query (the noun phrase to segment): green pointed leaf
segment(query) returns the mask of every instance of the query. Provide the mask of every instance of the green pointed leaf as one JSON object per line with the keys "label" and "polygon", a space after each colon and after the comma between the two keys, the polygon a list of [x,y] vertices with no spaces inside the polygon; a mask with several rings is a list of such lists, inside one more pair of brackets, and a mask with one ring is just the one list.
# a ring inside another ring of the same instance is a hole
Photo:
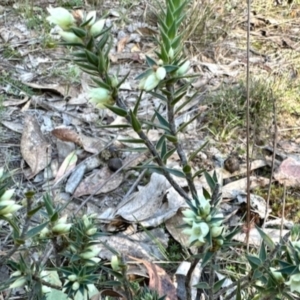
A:
{"label": "green pointed leaf", "polygon": [[220,280],[215,283],[214,284],[213,289],[214,293],[217,293],[221,288],[223,284],[227,278],[225,276],[224,278]]}
{"label": "green pointed leaf", "polygon": [[77,52],[72,52],[72,56],[79,58],[86,59],[86,55],[84,51],[75,51]]}
{"label": "green pointed leaf", "polygon": [[51,217],[53,215],[54,211],[54,210],[50,196],[47,192],[43,197],[43,199],[46,209],[48,216]]}
{"label": "green pointed leaf", "polygon": [[166,27],[171,27],[172,25],[172,24],[176,23],[174,22],[174,18],[170,9],[167,10],[166,19]]}
{"label": "green pointed leaf", "polygon": [[150,68],[154,66],[157,66],[157,64],[155,60],[154,60],[150,57],[146,55],[146,62]]}
{"label": "green pointed leaf", "polygon": [[201,263],[201,267],[203,268],[210,262],[212,257],[214,254],[214,252],[208,251],[207,251],[204,256]]}
{"label": "green pointed leaf", "polygon": [[113,106],[106,104],[103,105],[117,115],[122,117],[126,117],[128,115],[127,111],[117,106]]}
{"label": "green pointed leaf", "polygon": [[208,283],[206,282],[201,282],[195,285],[192,286],[196,288],[199,289],[210,289],[210,287]]}
{"label": "green pointed leaf", "polygon": [[205,148],[208,143],[208,140],[204,142],[200,147],[190,154],[189,158],[188,159],[189,162],[193,160],[201,150]]}
{"label": "green pointed leaf", "polygon": [[151,126],[150,130],[152,128],[159,128],[164,130],[165,132],[170,133],[170,129],[167,127],[163,126],[159,124],[144,120],[143,119],[143,124],[146,124]]}
{"label": "green pointed leaf", "polygon": [[97,48],[99,52],[103,51],[104,48],[107,43],[108,39],[109,39],[109,35],[106,33],[107,34],[103,34],[103,35],[97,44]]}
{"label": "green pointed leaf", "polygon": [[126,148],[118,150],[118,151],[125,152],[135,152],[140,153],[147,152],[148,150],[148,148],[144,147],[136,147],[132,148],[128,147],[129,148]]}
{"label": "green pointed leaf", "polygon": [[98,71],[98,68],[90,64],[86,63],[82,63],[76,62],[76,63],[79,67],[85,71],[87,70],[90,71]]}
{"label": "green pointed leaf", "polygon": [[163,162],[166,164],[167,160],[176,150],[176,148],[174,148],[170,150],[162,157]]}
{"label": "green pointed leaf", "polygon": [[174,65],[165,65],[163,66],[168,74],[169,73],[176,71],[178,68],[178,66]]}
{"label": "green pointed leaf", "polygon": [[97,56],[93,53],[87,50],[85,50],[86,57],[89,63],[95,66],[96,68],[98,65],[99,61]]}
{"label": "green pointed leaf", "polygon": [[137,118],[132,111],[131,109],[129,112],[130,115],[132,128],[133,128],[135,132],[140,132],[142,127],[141,126],[141,125]]}
{"label": "green pointed leaf", "polygon": [[185,91],[183,92],[176,97],[171,101],[171,105],[173,106],[178,102],[185,96],[186,96],[187,91]]}
{"label": "green pointed leaf", "polygon": [[164,156],[167,152],[167,146],[165,140],[164,140],[162,144],[161,151],[160,155],[162,156],[160,157],[164,157]]}
{"label": "green pointed leaf", "polygon": [[151,91],[148,93],[155,97],[165,102],[167,102],[167,98],[163,95],[160,94],[156,92]]}
{"label": "green pointed leaf", "polygon": [[125,81],[128,77],[130,73],[130,70],[120,81],[116,87],[118,89]]}
{"label": "green pointed leaf", "polygon": [[262,262],[259,257],[251,255],[246,255],[246,257],[248,260],[252,268],[255,269],[263,264],[262,263]]}
{"label": "green pointed leaf", "polygon": [[232,231],[227,234],[226,234],[224,238],[228,241],[232,240],[232,239],[236,234],[240,233],[242,228],[240,227],[238,227],[232,230]]}
{"label": "green pointed leaf", "polygon": [[105,83],[101,80],[94,77],[92,77],[93,82],[97,84],[97,86],[105,89],[109,90],[112,88],[107,84]]}
{"label": "green pointed leaf", "polygon": [[204,173],[206,181],[208,184],[212,192],[215,188],[216,182],[208,172],[206,172]]}
{"label": "green pointed leaf", "polygon": [[168,140],[169,141],[175,144],[178,142],[178,138],[176,136],[168,134],[164,134],[165,136]]}
{"label": "green pointed leaf", "polygon": [[164,144],[165,139],[165,135],[162,135],[159,139],[156,144],[156,148],[157,150],[161,149],[163,142]]}
{"label": "green pointed leaf", "polygon": [[128,124],[119,124],[115,125],[102,125],[97,128],[104,128],[108,129],[113,128],[111,129],[116,128],[121,128],[119,129],[124,128],[128,128],[132,127]]}
{"label": "green pointed leaf", "polygon": [[42,208],[44,207],[44,204],[41,204],[39,205],[27,213],[27,216],[30,217],[31,217]]}
{"label": "green pointed leaf", "polygon": [[76,27],[71,27],[71,31],[78,37],[80,38],[84,38],[86,35],[86,31],[83,29]]}
{"label": "green pointed leaf", "polygon": [[267,254],[264,241],[263,240],[260,246],[259,255],[259,259],[260,257],[261,261],[265,261],[267,257]]}
{"label": "green pointed leaf", "polygon": [[200,169],[195,172],[192,177],[192,179],[193,179],[199,176],[205,172],[207,170],[204,168],[202,169]]}
{"label": "green pointed leaf", "polygon": [[124,143],[136,143],[134,144],[140,143],[144,144],[144,141],[141,139],[118,139],[119,142]]}
{"label": "green pointed leaf", "polygon": [[50,221],[53,223],[57,221],[59,216],[58,217],[58,212],[53,212],[55,213],[51,216]]}
{"label": "green pointed leaf", "polygon": [[147,77],[153,73],[153,70],[152,69],[148,69],[142,73],[135,78],[135,80],[139,80],[145,77]]}
{"label": "green pointed leaf", "polygon": [[298,266],[293,265],[291,266],[285,267],[278,270],[277,271],[283,274],[291,275],[292,274],[299,273],[299,271]]}
{"label": "green pointed leaf", "polygon": [[[111,30],[112,26],[109,27],[104,29],[99,33],[100,34],[94,35],[94,39],[96,39],[101,36],[103,35],[104,36],[106,35],[109,39],[110,33],[109,31]],[[104,46],[106,43],[105,41]],[[103,49],[103,48],[104,47],[100,48]]]}
{"label": "green pointed leaf", "polygon": [[26,233],[26,239],[32,238],[33,237],[40,233],[49,223],[50,222],[45,222],[45,223],[38,225],[38,226],[31,229]]}
{"label": "green pointed leaf", "polygon": [[171,39],[169,40],[173,40],[175,38],[177,31],[177,27],[178,29],[176,22],[173,22],[172,26],[169,28],[168,33],[168,37]]}
{"label": "green pointed leaf", "polygon": [[169,127],[169,123],[168,122],[157,110],[155,110],[155,114],[160,124],[165,127],[168,128],[168,132],[170,131]]}
{"label": "green pointed leaf", "polygon": [[198,94],[198,92],[195,92],[192,96],[187,98],[188,99],[184,101],[180,106],[175,109],[175,114],[181,111],[183,107],[190,103]]}
{"label": "green pointed leaf", "polygon": [[201,112],[198,113],[192,118],[188,121],[183,123],[179,128],[178,127],[177,133],[180,132],[182,132],[184,129],[185,128],[197,118],[199,118],[197,117],[203,113]]}
{"label": "green pointed leaf", "polygon": [[133,110],[133,114],[136,116],[137,114],[141,99],[142,99],[143,91],[144,90],[141,90],[138,98],[136,102]]}
{"label": "green pointed leaf", "polygon": [[261,237],[269,248],[272,250],[275,248],[275,245],[272,239],[264,232],[257,226],[255,226]]}
{"label": "green pointed leaf", "polygon": [[165,168],[169,173],[175,176],[182,178],[186,178],[184,173],[181,171],[176,169],[166,168]]}

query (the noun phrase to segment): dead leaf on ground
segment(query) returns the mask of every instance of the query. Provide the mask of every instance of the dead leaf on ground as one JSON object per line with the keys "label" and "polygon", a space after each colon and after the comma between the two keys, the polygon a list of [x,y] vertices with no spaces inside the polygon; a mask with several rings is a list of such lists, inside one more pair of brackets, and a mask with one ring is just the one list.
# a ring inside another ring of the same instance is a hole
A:
{"label": "dead leaf on ground", "polygon": [[21,140],[21,152],[22,156],[31,169],[31,173],[28,177],[29,179],[33,177],[42,170],[50,163],[51,157],[51,145],[47,142],[40,129],[40,127],[37,121],[33,116],[27,115],[24,122],[24,128]]}
{"label": "dead leaf on ground", "polygon": [[76,151],[73,151],[67,156],[62,164],[59,169],[57,173],[55,178],[54,183],[56,183],[64,176],[68,174],[75,168],[76,164],[78,158],[75,152]]}
{"label": "dead leaf on ground", "polygon": [[286,186],[299,186],[300,184],[300,161],[297,160],[291,157],[289,157],[283,161],[280,165],[278,169],[274,174],[274,178],[282,184],[286,184]]}
{"label": "dead leaf on ground", "polygon": [[[107,193],[115,189],[120,186],[123,181],[124,177],[125,176],[121,173],[115,174],[111,171],[109,169],[107,165],[84,179],[80,184],[76,190],[74,194],[74,197],[79,197],[85,195],[92,195],[90,194],[97,195],[103,193]],[[115,175],[113,178],[109,178],[114,174]],[[104,186],[100,189],[98,188],[103,185]]]}
{"label": "dead leaf on ground", "polygon": [[126,45],[129,40],[130,36],[128,35],[124,37],[118,42],[117,47],[117,52],[120,53],[123,51]]}
{"label": "dead leaf on ground", "polygon": [[143,263],[147,269],[149,277],[149,288],[155,291],[160,295],[158,296],[164,296],[165,294],[167,300],[177,300],[177,292],[175,287],[171,279],[167,273],[166,274],[165,270],[153,263],[143,260],[135,259],[138,261]]}
{"label": "dead leaf on ground", "polygon": [[79,135],[73,130],[68,128],[57,128],[53,130],[52,131],[51,133],[57,138],[63,141],[68,142],[72,142],[80,146],[82,146],[82,142]]}
{"label": "dead leaf on ground", "polygon": [[1,125],[2,124],[9,129],[15,132],[20,133],[22,134],[24,130],[24,126],[20,123],[13,122],[7,121],[1,121]]}

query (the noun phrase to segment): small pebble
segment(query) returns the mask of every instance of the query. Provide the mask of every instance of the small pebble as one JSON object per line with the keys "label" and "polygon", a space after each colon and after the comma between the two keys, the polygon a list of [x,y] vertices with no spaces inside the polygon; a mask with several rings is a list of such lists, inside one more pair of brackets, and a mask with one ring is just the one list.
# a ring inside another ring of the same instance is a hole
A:
{"label": "small pebble", "polygon": [[108,160],[108,167],[111,171],[115,172],[116,171],[122,167],[122,163],[121,159],[117,158],[112,158]]}

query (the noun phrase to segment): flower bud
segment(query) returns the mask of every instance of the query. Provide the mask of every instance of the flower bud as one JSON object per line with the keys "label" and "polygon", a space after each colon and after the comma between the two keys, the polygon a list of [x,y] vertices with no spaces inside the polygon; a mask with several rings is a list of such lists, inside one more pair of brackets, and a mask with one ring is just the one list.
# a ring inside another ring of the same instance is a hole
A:
{"label": "flower bud", "polygon": [[161,67],[157,68],[157,69],[155,74],[158,80],[163,80],[166,76],[166,69],[164,67]]}
{"label": "flower bud", "polygon": [[44,238],[48,236],[50,232],[48,228],[46,227],[44,228],[43,228],[39,234],[40,238]]}
{"label": "flower bud", "polygon": [[119,82],[116,76],[114,75],[111,80],[111,85],[113,88],[117,86],[119,83]]}
{"label": "flower bud", "polygon": [[[15,212],[21,208],[22,208],[22,206],[17,204],[11,204],[13,205],[9,205],[4,208],[0,210],[0,215],[4,215],[11,214]],[[14,200],[13,203],[15,203]],[[2,206],[2,203],[1,204]]]}
{"label": "flower bud", "polygon": [[61,7],[53,8],[51,6],[48,8],[47,9],[50,15],[46,18],[49,23],[51,23],[55,24],[59,26],[64,30],[67,30],[75,24],[75,21],[71,13],[69,13],[69,11],[64,8]]}
{"label": "flower bud", "polygon": [[190,66],[190,60],[189,62],[188,60],[184,62],[179,68],[176,72],[177,77],[178,76],[182,76],[183,75],[189,70]]}
{"label": "flower bud", "polygon": [[211,236],[214,238],[220,236],[223,230],[223,226],[219,227],[217,226],[213,226],[215,227],[211,227],[210,232],[211,232]]}
{"label": "flower bud", "polygon": [[111,259],[111,266],[114,271],[119,271],[120,269],[120,264],[119,259],[117,255],[113,255]]}
{"label": "flower bud", "polygon": [[45,294],[51,292],[51,288],[47,286],[43,285],[42,286],[42,293]]}
{"label": "flower bud", "polygon": [[224,240],[222,239],[216,239],[215,241],[217,245],[222,246],[224,242]]}
{"label": "flower bud", "polygon": [[97,257],[93,257],[89,259],[88,262],[86,262],[85,266],[93,266],[99,263],[101,259]]}
{"label": "flower bud", "polygon": [[85,250],[88,250],[80,254],[80,257],[84,259],[90,259],[98,255],[100,251],[100,248],[96,245],[92,245],[94,246],[90,246]]}
{"label": "flower bud", "polygon": [[21,277],[19,278],[11,284],[10,283],[9,289],[21,287],[25,285],[26,284],[26,280],[25,277]]}
{"label": "flower bud", "polygon": [[210,202],[208,200],[207,201],[203,195],[201,198],[200,196],[199,203],[200,215],[203,217],[205,217],[209,215],[211,207]]}
{"label": "flower bud", "polygon": [[70,281],[74,281],[78,279],[76,278],[78,278],[76,274],[72,274],[68,276],[68,280]]}
{"label": "flower bud", "polygon": [[76,291],[77,290],[79,289],[80,285],[78,281],[77,281],[75,282],[74,282],[72,286],[72,290]]}
{"label": "flower bud", "polygon": [[18,270],[18,271],[13,272],[10,276],[10,277],[14,277],[22,275],[21,271]]}
{"label": "flower bud", "polygon": [[67,233],[69,232],[72,225],[73,224],[56,224],[52,229],[53,232],[55,233],[62,234]]}
{"label": "flower bud", "polygon": [[72,32],[60,31],[59,34],[66,42],[71,43],[78,43],[82,44],[82,40],[76,35]]}
{"label": "flower bud", "polygon": [[90,90],[88,95],[90,99],[90,102],[94,104],[98,107],[101,108],[105,108],[105,104],[113,104],[111,103],[113,100],[110,91],[104,88],[95,88],[91,90]]}
{"label": "flower bud", "polygon": [[270,270],[272,274],[272,275],[275,279],[277,282],[282,283],[286,280],[284,278],[281,273],[282,272],[279,272],[274,268],[271,267]]}
{"label": "flower bud", "polygon": [[92,11],[88,13],[86,17],[86,21],[89,21],[87,20],[92,19],[88,22],[87,26],[91,26],[95,23],[96,19],[96,11]]}
{"label": "flower bud", "polygon": [[172,59],[174,58],[174,49],[171,47],[168,54],[169,58]]}
{"label": "flower bud", "polygon": [[4,192],[4,193],[0,198],[0,204],[1,206],[1,201],[10,200],[13,195],[15,190],[14,189],[10,189]]}
{"label": "flower bud", "polygon": [[105,19],[101,19],[99,20],[91,26],[90,30],[90,34],[93,36],[97,36],[103,29],[105,24]]}
{"label": "flower bud", "polygon": [[157,78],[155,73],[153,73],[149,75],[146,79],[144,83],[143,88],[146,91],[150,91],[156,87],[159,83],[160,80]]}
{"label": "flower bud", "polygon": [[95,228],[91,228],[86,231],[86,234],[89,236],[93,235],[97,232],[97,228],[93,227]]}

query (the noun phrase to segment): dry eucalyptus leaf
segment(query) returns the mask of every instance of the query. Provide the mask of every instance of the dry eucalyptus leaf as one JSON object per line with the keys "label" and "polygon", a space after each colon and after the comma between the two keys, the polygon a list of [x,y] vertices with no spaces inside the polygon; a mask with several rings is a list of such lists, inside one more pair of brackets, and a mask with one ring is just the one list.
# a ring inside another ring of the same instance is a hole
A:
{"label": "dry eucalyptus leaf", "polygon": [[82,146],[82,142],[79,135],[74,130],[67,128],[57,128],[53,130],[52,131],[51,133],[57,138],[63,141],[68,142],[72,142],[80,146]]}
{"label": "dry eucalyptus leaf", "polygon": [[121,202],[118,206],[114,214],[115,217],[120,216],[127,221],[132,222],[139,222],[142,226],[149,227],[154,227],[159,225],[176,214],[177,210],[181,207],[185,205],[185,201],[170,185],[164,176],[156,173],[152,173],[150,181],[145,187],[140,187],[138,192],[134,193],[131,197],[124,202]]}
{"label": "dry eucalyptus leaf", "polygon": [[[108,169],[107,165],[84,179],[80,184],[76,190],[74,194],[74,197],[80,197],[80,196],[93,194],[95,195],[103,193],[107,193],[115,189],[120,186],[120,185],[123,181],[124,175],[121,173],[115,174]],[[114,178],[109,178],[113,175],[114,174]],[[98,188],[103,185],[104,186],[100,189]]]}
{"label": "dry eucalyptus leaf", "polygon": [[19,133],[23,134],[24,126],[20,123],[12,122],[8,121],[1,121],[1,124],[13,131]]}
{"label": "dry eucalyptus leaf", "polygon": [[32,178],[34,176],[46,167],[50,163],[51,157],[51,145],[47,142],[42,133],[40,129],[39,125],[37,121],[33,116],[27,115],[24,121],[24,128],[21,140],[21,152],[22,156],[31,169],[31,172],[28,178]]}

